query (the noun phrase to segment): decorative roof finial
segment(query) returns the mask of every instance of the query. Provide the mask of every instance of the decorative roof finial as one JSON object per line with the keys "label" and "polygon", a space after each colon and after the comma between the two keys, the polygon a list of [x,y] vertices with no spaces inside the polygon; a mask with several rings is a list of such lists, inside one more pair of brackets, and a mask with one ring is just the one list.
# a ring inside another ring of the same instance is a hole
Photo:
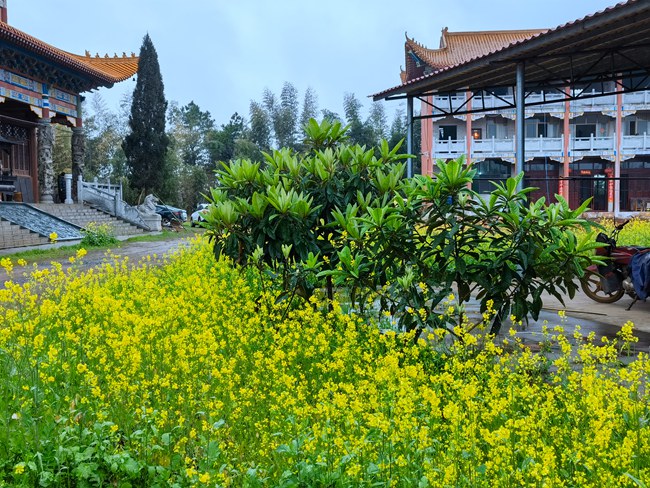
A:
{"label": "decorative roof finial", "polygon": [[0,21],[5,22],[3,23],[8,23],[7,8],[7,0],[0,0]]}
{"label": "decorative roof finial", "polygon": [[442,30],[441,34],[440,45],[440,49],[443,49],[447,47],[447,45],[446,36],[448,31],[448,27],[444,27]]}

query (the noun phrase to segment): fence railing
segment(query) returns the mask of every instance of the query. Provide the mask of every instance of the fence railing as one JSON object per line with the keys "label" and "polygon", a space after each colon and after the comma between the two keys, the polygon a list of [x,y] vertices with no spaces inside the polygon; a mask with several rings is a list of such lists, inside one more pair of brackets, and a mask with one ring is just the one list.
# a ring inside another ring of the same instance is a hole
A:
{"label": "fence railing", "polygon": [[77,187],[77,193],[79,203],[88,203],[111,215],[126,221],[136,226],[146,230],[152,230],[144,221],[137,209],[124,202],[122,198],[122,185],[108,182],[100,182],[96,180],[92,182],[85,182],[80,174]]}

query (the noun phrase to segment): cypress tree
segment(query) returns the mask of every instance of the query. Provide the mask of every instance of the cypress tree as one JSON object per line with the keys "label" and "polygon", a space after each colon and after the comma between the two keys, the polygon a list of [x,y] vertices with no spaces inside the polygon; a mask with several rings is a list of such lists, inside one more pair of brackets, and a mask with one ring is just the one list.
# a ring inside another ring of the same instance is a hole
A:
{"label": "cypress tree", "polygon": [[137,81],[133,96],[129,121],[129,132],[122,145],[130,172],[130,179],[131,187],[138,192],[160,194],[164,187],[166,154],[169,143],[169,139],[165,131],[165,121],[167,106],[157,53],[148,34],[144,37],[140,52]]}

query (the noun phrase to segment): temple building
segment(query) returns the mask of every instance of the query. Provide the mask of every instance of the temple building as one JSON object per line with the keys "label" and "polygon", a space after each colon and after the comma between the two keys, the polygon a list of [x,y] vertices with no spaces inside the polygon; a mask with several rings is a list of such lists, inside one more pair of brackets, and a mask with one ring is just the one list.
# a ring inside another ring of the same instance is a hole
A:
{"label": "temple building", "polygon": [[73,182],[83,173],[84,148],[83,123],[81,108],[84,93],[103,87],[110,87],[135,75],[138,68],[138,58],[134,53],[117,55],[92,55],[87,51],[82,55],[73,54],[57,48],[10,25],[8,21],[7,0],[0,0],[0,200],[11,200],[29,203],[53,203],[55,191],[55,179],[52,155],[54,138],[53,124],[62,124],[72,128],[71,151]]}
{"label": "temple building", "polygon": [[[520,170],[525,172],[524,185],[538,188],[531,198],[546,197],[547,202],[555,201],[555,194],[561,194],[573,208],[592,196],[591,211],[615,215],[650,210],[650,57],[646,46],[650,23],[650,3],[641,1],[630,0],[552,29],[501,31],[451,32],[443,28],[438,48],[429,48],[407,36],[405,42],[405,64],[401,72],[401,84],[373,96],[375,100],[407,99],[410,120],[421,119],[421,165],[423,174],[434,174],[434,161],[462,157],[478,171],[473,188],[481,194],[493,189],[492,181],[503,181]],[[419,102],[419,114],[414,112],[413,102]]]}

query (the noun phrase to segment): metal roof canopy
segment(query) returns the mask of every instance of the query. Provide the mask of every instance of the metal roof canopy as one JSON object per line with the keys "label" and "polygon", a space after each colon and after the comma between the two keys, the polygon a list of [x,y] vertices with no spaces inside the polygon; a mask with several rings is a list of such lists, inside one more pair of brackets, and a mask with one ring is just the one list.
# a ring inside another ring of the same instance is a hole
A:
{"label": "metal roof canopy", "polygon": [[[472,91],[476,95],[484,92],[491,93],[498,87],[511,87],[515,96],[514,104],[502,98],[503,106],[487,108],[481,106],[469,108],[467,102],[456,109],[436,107],[441,115],[411,117],[408,121],[407,151],[413,153],[410,144],[413,119],[482,112],[488,110],[514,108],[523,115],[523,107],[625,92],[645,90],[650,84],[650,0],[629,0],[622,3],[494,52],[452,67],[445,68],[373,95],[373,101],[407,98],[407,112],[415,97],[427,103],[426,97],[433,95],[445,95],[460,91]],[[542,90],[552,90],[562,94],[562,98],[530,103],[525,102],[527,95]],[[518,167],[523,159],[523,138],[517,138]],[[602,83],[614,80],[616,89],[605,91]],[[591,87],[601,85],[602,92],[596,95],[586,91]],[[636,80],[632,85],[624,86],[618,82],[623,78]],[[581,87],[577,93],[567,93],[567,88]]]}

